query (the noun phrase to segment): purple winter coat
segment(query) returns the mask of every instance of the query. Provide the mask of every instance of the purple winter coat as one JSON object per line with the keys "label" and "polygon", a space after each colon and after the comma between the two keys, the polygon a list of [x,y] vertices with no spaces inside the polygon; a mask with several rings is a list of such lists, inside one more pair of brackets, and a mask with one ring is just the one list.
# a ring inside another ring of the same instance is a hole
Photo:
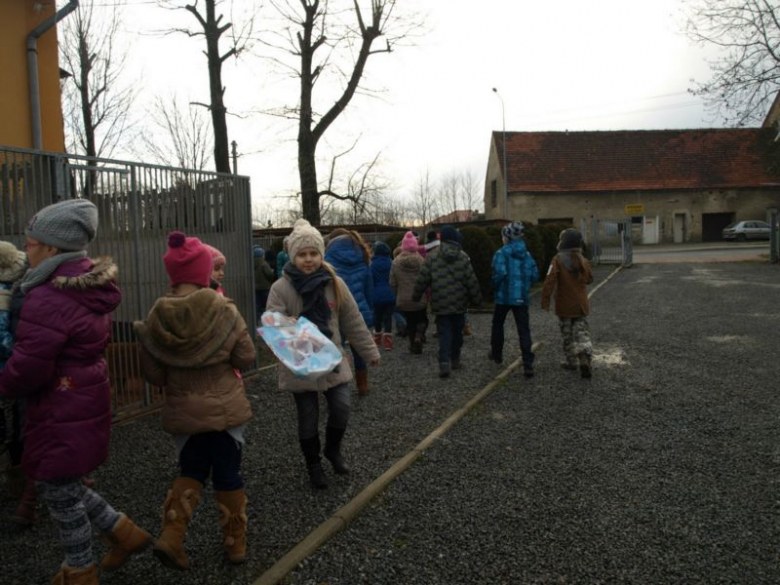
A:
{"label": "purple winter coat", "polygon": [[50,480],[79,477],[89,473],[106,460],[108,454],[111,419],[110,391],[104,352],[111,333],[111,314],[121,302],[121,292],[114,283],[117,272],[116,265],[108,258],[93,260],[83,258],[64,263],[57,268],[49,281],[30,290],[24,300],[12,355],[0,375],[0,395],[27,398],[24,437],[23,467],[27,475],[37,480]]}

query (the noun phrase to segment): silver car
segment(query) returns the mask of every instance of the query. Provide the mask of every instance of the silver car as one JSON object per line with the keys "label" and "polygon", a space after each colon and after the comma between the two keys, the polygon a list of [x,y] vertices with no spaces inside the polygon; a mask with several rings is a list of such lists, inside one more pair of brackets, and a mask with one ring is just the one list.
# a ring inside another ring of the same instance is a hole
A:
{"label": "silver car", "polygon": [[769,239],[771,229],[769,224],[763,221],[755,220],[734,222],[722,230],[722,238],[728,240],[744,241],[750,239]]}

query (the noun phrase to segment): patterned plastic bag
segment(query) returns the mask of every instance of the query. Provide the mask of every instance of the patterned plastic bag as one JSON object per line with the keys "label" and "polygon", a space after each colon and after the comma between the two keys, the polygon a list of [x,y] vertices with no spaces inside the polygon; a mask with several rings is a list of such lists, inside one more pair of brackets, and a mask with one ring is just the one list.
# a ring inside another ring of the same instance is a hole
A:
{"label": "patterned plastic bag", "polygon": [[343,358],[342,353],[316,326],[303,316],[292,318],[277,312],[264,312],[261,318],[262,327],[257,327],[257,331],[277,358],[298,378],[310,380],[314,380],[328,374],[338,367]]}

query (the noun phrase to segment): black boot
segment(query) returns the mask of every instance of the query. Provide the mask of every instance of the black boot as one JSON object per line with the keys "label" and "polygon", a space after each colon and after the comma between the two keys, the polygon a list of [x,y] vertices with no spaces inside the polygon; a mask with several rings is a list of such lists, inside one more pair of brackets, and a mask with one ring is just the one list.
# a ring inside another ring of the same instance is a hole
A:
{"label": "black boot", "polygon": [[312,486],[317,489],[323,489],[327,488],[327,484],[320,460],[320,440],[318,435],[307,439],[300,440],[301,448],[305,457],[310,480]]}
{"label": "black boot", "polygon": [[340,451],[340,447],[345,430],[327,426],[326,429],[326,441],[324,453],[325,457],[329,460],[333,467],[335,473],[342,475],[349,474],[349,470],[346,466]]}

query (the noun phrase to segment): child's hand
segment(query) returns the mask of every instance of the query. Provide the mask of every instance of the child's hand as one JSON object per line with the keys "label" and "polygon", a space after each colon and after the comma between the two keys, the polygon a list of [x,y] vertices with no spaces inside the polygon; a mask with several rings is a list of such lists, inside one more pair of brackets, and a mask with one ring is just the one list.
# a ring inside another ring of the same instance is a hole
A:
{"label": "child's hand", "polygon": [[380,363],[380,358],[376,358],[370,362],[371,367],[375,367],[379,365]]}

